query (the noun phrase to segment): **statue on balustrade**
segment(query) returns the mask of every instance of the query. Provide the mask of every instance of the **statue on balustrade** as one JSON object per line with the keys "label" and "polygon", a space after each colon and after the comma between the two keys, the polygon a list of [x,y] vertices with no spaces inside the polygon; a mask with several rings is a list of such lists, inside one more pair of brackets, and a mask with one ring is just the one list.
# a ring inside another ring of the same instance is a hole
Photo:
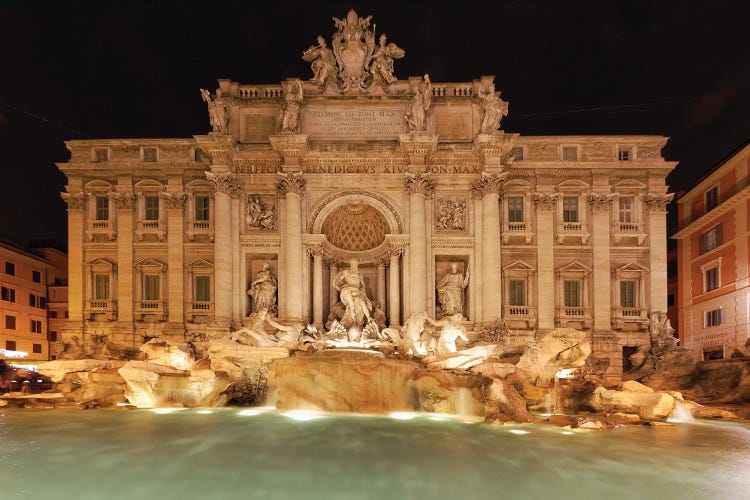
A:
{"label": "statue on balustrade", "polygon": [[480,97],[483,102],[483,109],[484,111],[481,126],[481,133],[486,134],[491,134],[500,128],[501,120],[508,115],[509,108],[508,103],[500,98],[500,93],[495,91],[494,84],[484,86],[480,91]]}
{"label": "statue on balustrade", "polygon": [[450,271],[441,279],[436,288],[437,290],[441,316],[450,316],[458,313],[463,314],[464,310],[464,291],[468,284],[469,280],[469,275],[468,268],[465,275],[458,271],[458,262],[453,262],[450,266]]}
{"label": "statue on balustrade", "polygon": [[411,131],[422,131],[426,130],[426,114],[431,105],[432,87],[430,80],[429,75],[425,73],[424,77],[425,87],[423,88],[421,84],[418,86],[409,104],[405,118]]}
{"label": "statue on balustrade", "polygon": [[221,96],[221,89],[217,90],[215,98],[213,100],[208,90],[204,89],[200,89],[203,101],[207,103],[210,123],[213,132],[224,134],[228,134],[228,120],[229,120],[223,100]]}
{"label": "statue on balustrade", "polygon": [[277,281],[267,262],[266,262],[256,276],[255,280],[251,283],[247,293],[252,299],[252,310],[256,313],[263,309],[265,309],[275,314],[276,308],[276,293],[278,285]]}
{"label": "statue on balustrade", "polygon": [[282,108],[279,119],[279,125],[282,132],[291,132],[296,133],[299,129],[299,123],[298,119],[301,104],[303,100],[303,90],[300,80],[296,81],[285,86],[284,101],[283,99]]}
{"label": "statue on balustrade", "polygon": [[338,291],[341,302],[346,309],[340,321],[347,328],[353,325],[363,325],[370,322],[372,318],[371,315],[372,305],[366,294],[365,285],[362,277],[358,270],[358,262],[355,258],[350,261],[350,268],[340,271],[336,276],[334,280],[334,287]]}

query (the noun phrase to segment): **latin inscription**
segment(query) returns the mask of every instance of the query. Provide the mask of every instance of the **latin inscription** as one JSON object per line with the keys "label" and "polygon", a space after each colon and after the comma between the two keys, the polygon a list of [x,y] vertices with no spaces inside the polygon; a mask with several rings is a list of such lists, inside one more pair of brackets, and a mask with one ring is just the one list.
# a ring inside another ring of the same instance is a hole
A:
{"label": "latin inscription", "polygon": [[313,109],[307,108],[301,114],[301,132],[312,137],[363,137],[386,140],[395,138],[405,131],[404,111],[400,109]]}

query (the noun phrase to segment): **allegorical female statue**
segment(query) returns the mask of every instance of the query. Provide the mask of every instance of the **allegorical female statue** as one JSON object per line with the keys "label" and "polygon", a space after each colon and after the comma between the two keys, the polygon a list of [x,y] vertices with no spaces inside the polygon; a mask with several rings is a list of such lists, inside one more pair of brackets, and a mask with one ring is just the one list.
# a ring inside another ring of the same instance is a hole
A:
{"label": "allegorical female statue", "polygon": [[468,286],[469,276],[468,269],[465,276],[458,272],[458,263],[454,262],[450,264],[450,271],[441,279],[436,288],[438,293],[438,299],[443,316],[450,316],[458,313],[463,314],[464,294],[464,289]]}
{"label": "allegorical female statue", "polygon": [[212,99],[209,91],[205,89],[200,89],[202,98],[207,104],[210,123],[213,132],[224,134],[228,134],[228,123],[229,119],[221,95],[221,90],[217,90],[216,97]]}
{"label": "allegorical female statue", "polygon": [[325,40],[322,36],[317,36],[318,45],[309,47],[303,54],[303,60],[311,63],[311,68],[313,72],[313,76],[312,81],[321,86],[325,85],[330,78],[335,81],[336,73],[336,59],[331,49],[327,47]]}
{"label": "allegorical female statue", "polygon": [[284,95],[284,100],[282,104],[282,108],[279,120],[279,124],[282,132],[297,132],[299,128],[298,118],[301,104],[303,100],[303,89],[300,81],[298,80],[294,83],[290,84],[286,87],[286,91]]}
{"label": "allegorical female statue", "polygon": [[264,263],[262,270],[257,273],[256,278],[250,285],[247,294],[252,298],[253,312],[259,312],[262,308],[272,312],[276,311],[276,294],[278,283],[268,263]]}
{"label": "allegorical female statue", "polygon": [[431,105],[432,87],[429,76],[429,74],[424,75],[425,88],[418,87],[409,104],[405,118],[410,130],[415,131],[424,131],[426,127],[426,114]]}
{"label": "allegorical female statue", "polygon": [[500,128],[500,124],[503,118],[508,115],[508,102],[503,100],[499,96],[499,92],[495,93],[494,85],[481,88],[480,95],[483,102],[483,115],[481,125],[481,133],[486,134],[491,134]]}
{"label": "allegorical female statue", "polygon": [[350,268],[340,271],[336,276],[334,280],[334,286],[339,292],[340,299],[345,308],[345,312],[340,322],[346,327],[354,325],[363,325],[367,323],[371,320],[371,316],[370,312],[372,308],[371,303],[367,296],[363,279],[358,270],[358,262],[355,258],[350,261]]}

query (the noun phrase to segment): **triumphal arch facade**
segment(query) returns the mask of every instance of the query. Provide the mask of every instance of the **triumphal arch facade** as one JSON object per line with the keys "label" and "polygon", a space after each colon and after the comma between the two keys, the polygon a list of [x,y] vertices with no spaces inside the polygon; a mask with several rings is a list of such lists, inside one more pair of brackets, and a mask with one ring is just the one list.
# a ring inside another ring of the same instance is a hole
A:
{"label": "triumphal arch facade", "polygon": [[591,332],[595,357],[610,371],[622,370],[622,348],[636,349],[648,342],[650,328],[666,309],[666,205],[671,198],[664,179],[675,166],[660,155],[667,138],[659,136],[528,136],[501,129],[508,109],[491,75],[460,83],[435,83],[426,75],[401,79],[395,70],[406,51],[382,35],[376,41],[371,21],[352,12],[334,22],[333,31],[302,53],[313,75],[270,85],[246,85],[222,78],[215,92],[200,91],[208,110],[211,132],[183,139],[121,139],[68,141],[71,159],[58,167],[68,176],[65,198],[69,213],[70,319],[57,348],[60,353],[136,347],[153,336],[196,341],[241,327],[255,310],[264,309],[284,323],[303,322],[324,330],[345,313],[339,275],[354,266],[362,279],[368,314],[382,326],[398,328],[412,315],[425,311],[431,318],[460,313],[471,338],[500,329],[510,342],[530,342],[541,332],[567,326]]}

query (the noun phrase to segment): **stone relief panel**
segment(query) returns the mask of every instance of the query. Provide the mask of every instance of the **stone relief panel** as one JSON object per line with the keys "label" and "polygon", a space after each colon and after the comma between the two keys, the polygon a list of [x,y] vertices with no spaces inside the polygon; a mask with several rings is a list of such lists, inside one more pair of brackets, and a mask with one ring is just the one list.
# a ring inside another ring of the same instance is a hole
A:
{"label": "stone relief panel", "polygon": [[435,229],[440,232],[466,232],[468,226],[467,222],[468,218],[468,199],[464,196],[437,196],[435,204],[435,215],[434,219],[435,223]]}
{"label": "stone relief panel", "polygon": [[273,194],[262,194],[256,193],[254,194],[248,194],[245,203],[245,229],[251,231],[275,231],[277,228],[277,211],[276,196]]}

